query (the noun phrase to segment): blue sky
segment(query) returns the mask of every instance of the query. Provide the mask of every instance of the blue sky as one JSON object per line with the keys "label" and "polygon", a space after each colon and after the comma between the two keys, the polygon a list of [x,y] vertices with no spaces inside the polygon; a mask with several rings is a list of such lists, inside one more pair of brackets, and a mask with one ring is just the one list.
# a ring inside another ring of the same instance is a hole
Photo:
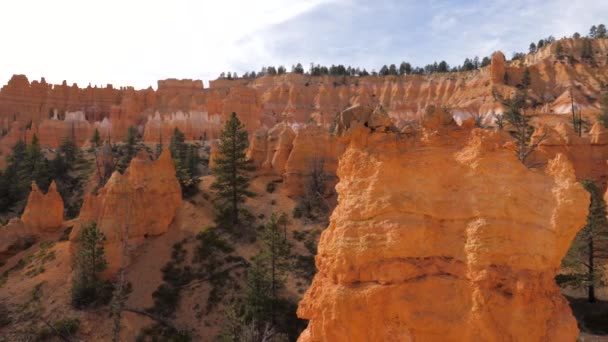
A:
{"label": "blue sky", "polygon": [[89,83],[95,84],[134,85],[137,89],[156,85],[156,80],[169,77],[213,79],[222,71],[236,71],[240,74],[267,65],[291,65],[299,61],[306,67],[312,62],[324,64],[343,64],[378,69],[384,64],[397,63],[404,60],[420,66],[435,61],[445,60],[451,64],[461,64],[465,57],[484,56],[501,49],[509,56],[515,51],[526,51],[530,42],[551,35],[559,38],[577,32],[586,34],[590,26],[602,22],[608,23],[608,1],[594,0],[509,0],[481,1],[431,0],[427,1],[393,0],[362,1],[358,0],[224,0],[220,1],[178,0],[169,1],[155,0],[89,0],[21,0],[0,2],[0,83],[4,84],[13,73],[24,73],[33,80],[45,76],[48,82],[59,83],[63,80],[85,86]]}

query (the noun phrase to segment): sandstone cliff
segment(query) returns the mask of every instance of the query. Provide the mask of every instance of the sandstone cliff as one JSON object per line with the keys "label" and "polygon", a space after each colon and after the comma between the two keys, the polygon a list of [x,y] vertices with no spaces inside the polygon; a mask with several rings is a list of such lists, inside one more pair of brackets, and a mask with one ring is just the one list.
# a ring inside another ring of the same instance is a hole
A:
{"label": "sandstone cliff", "polygon": [[298,310],[298,315],[311,321],[298,341],[574,341],[579,331],[567,303],[553,279],[573,237],[585,222],[589,196],[577,182],[571,164],[562,154],[550,161],[546,174],[531,171],[522,165],[505,143],[509,138],[500,132],[485,130],[436,126],[410,138],[390,133],[369,133],[369,128],[351,128],[350,145],[340,159],[337,190],[340,202],[332,215],[329,227],[322,234],[316,258],[318,271]]}
{"label": "sandstone cliff", "polygon": [[181,203],[181,189],[175,175],[175,168],[168,149],[165,149],[157,161],[151,161],[145,153],[137,155],[132,161],[123,175],[118,172],[114,173],[103,188],[99,190],[98,194],[89,194],[85,199],[75,228],[70,237],[71,241],[76,241],[81,227],[91,222],[96,222],[99,229],[105,234],[106,240],[105,245],[108,262],[108,269],[107,274],[112,274],[120,267],[122,260],[122,243],[125,238],[133,248],[146,238],[165,233],[173,220]]}

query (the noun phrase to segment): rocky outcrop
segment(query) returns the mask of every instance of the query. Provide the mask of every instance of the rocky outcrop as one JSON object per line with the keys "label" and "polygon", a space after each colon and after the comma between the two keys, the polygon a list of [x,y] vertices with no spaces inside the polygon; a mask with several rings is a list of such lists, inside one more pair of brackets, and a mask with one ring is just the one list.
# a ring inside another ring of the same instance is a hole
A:
{"label": "rocky outcrop", "polygon": [[311,320],[298,341],[490,341],[513,340],[540,341],[574,341],[578,334],[577,324],[554,279],[560,263],[577,231],[584,225],[590,197],[577,182],[570,162],[562,154],[550,161],[546,174],[530,171],[519,162],[510,148],[509,137],[504,132],[454,127],[448,130],[435,130],[410,138],[390,133],[369,133],[369,129],[360,127],[353,130],[348,147],[340,159],[337,190],[340,202],[332,215],[329,227],[322,233],[316,258],[317,274],[299,306],[298,317]]}
{"label": "rocky outcrop", "polygon": [[504,80],[506,71],[506,61],[505,57],[503,53],[498,51],[492,55],[490,67],[490,78],[493,84],[504,84]]}
{"label": "rocky outcrop", "polygon": [[582,180],[587,179],[596,181],[601,183],[605,183],[608,175],[606,165],[606,160],[608,160],[608,144],[604,143],[605,135],[605,130],[599,123],[594,125],[590,132],[589,136],[579,137],[573,129],[569,118],[564,118],[558,121],[555,117],[553,125],[545,124],[540,124],[531,139],[533,143],[544,136],[544,139],[536,150],[529,159],[531,165],[538,167],[542,167],[548,164],[549,160],[553,159],[556,155],[561,154],[567,157],[571,162],[574,168],[577,179]]}
{"label": "rocky outcrop", "polygon": [[106,238],[105,245],[108,262],[108,274],[113,274],[120,266],[122,262],[122,240],[128,240],[131,247],[136,246],[148,237],[163,234],[168,230],[181,204],[181,189],[175,175],[175,168],[168,149],[165,149],[157,161],[153,161],[143,152],[134,158],[123,175],[115,171],[103,188],[99,190],[98,194],[89,194],[85,199],[75,228],[71,234],[70,239],[76,242],[80,230],[83,226],[91,222],[96,222],[98,227],[104,234]]}
{"label": "rocky outcrop", "polygon": [[62,198],[57,189],[55,181],[50,184],[47,194],[43,194],[34,181],[31,189],[21,220],[23,224],[29,227],[34,231],[38,233],[45,233],[57,231],[62,227],[64,208],[64,203]]}

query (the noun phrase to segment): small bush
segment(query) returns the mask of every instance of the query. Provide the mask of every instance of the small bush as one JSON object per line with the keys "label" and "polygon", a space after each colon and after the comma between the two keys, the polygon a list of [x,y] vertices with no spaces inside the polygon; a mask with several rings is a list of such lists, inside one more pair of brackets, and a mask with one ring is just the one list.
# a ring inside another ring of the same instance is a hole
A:
{"label": "small bush", "polygon": [[292,213],[293,218],[298,219],[300,219],[302,216],[302,211],[300,207],[299,206],[295,206]]}
{"label": "small bush", "polygon": [[266,187],[266,191],[269,193],[273,193],[275,191],[276,187],[276,183],[272,182],[269,182]]}
{"label": "small bush", "polygon": [[77,333],[80,328],[80,321],[77,319],[65,319],[56,321],[52,324],[52,328],[48,327],[44,327],[38,331],[35,341],[45,341],[50,340],[54,337],[59,337],[63,339],[70,339],[73,335]]}
{"label": "small bush", "polygon": [[191,333],[187,331],[178,331],[172,328],[165,326],[161,324],[154,324],[154,325],[144,328],[137,337],[135,341],[140,342],[188,342],[192,341]]}
{"label": "small bush", "polygon": [[5,304],[1,303],[0,304],[0,328],[4,327],[10,324],[11,322],[10,313],[8,309]]}

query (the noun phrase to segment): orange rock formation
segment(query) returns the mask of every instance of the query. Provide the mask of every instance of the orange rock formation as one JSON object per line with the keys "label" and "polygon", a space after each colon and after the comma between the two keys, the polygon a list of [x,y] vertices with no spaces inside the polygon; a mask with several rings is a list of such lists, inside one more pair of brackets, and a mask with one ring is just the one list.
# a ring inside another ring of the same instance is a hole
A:
{"label": "orange rock formation", "polygon": [[[502,112],[501,98],[510,97],[521,85],[525,67],[530,71],[532,81],[527,93],[540,104],[533,111],[539,114],[569,114],[573,106],[592,122],[599,107],[598,99],[603,85],[608,83],[608,39],[592,39],[592,48],[595,53],[593,63],[585,62],[581,55],[583,39],[565,39],[560,41],[563,56],[557,56],[554,44],[520,60],[507,62],[500,51],[493,54],[490,66],[477,71],[439,74],[376,77],[316,76],[294,74],[261,77],[253,80],[218,80],[210,82],[210,88],[204,89],[201,80],[170,80],[158,81],[158,89],[135,90],[131,88],[115,89],[110,85],[105,88],[79,88],[75,85],[49,85],[44,80],[29,82],[25,76],[16,74],[0,92],[0,128],[5,131],[17,129],[22,130],[32,121],[31,131],[45,137],[44,144],[54,147],[65,135],[74,134],[80,140],[91,133],[93,128],[67,119],[66,113],[79,111],[90,124],[115,141],[124,139],[128,127],[132,125],[140,128],[146,142],[157,142],[161,138],[168,140],[174,128],[178,127],[185,132],[187,139],[214,138],[221,127],[222,121],[235,111],[251,133],[263,127],[267,129],[281,122],[307,124],[312,122],[327,127],[331,125],[336,114],[354,106],[373,108],[381,106],[400,128],[414,120],[418,120],[428,106],[447,107],[458,121],[471,116],[481,116],[487,125],[495,121],[491,114]],[[21,132],[10,133],[11,138],[0,141],[0,150],[5,149]],[[52,121],[54,111],[59,113],[59,121],[69,121],[65,123]]]}
{"label": "orange rock formation", "polygon": [[104,187],[96,194],[89,194],[85,199],[78,220],[78,225],[71,234],[70,239],[77,240],[79,231],[82,226],[91,222],[96,222],[99,229],[106,235],[106,251],[108,262],[108,274],[112,274],[121,266],[123,241],[127,239],[132,248],[148,237],[165,233],[173,220],[181,203],[181,188],[175,176],[175,168],[168,149],[165,149],[157,161],[153,161],[143,152],[134,158],[123,175],[117,172],[113,174]]}
{"label": "orange rock formation", "polygon": [[505,143],[509,138],[503,132],[477,129],[441,127],[428,128],[415,138],[389,133],[368,133],[370,129],[359,126],[351,129],[350,144],[340,160],[338,171],[340,181],[336,187],[340,201],[332,215],[329,227],[322,233],[316,258],[318,271],[298,310],[298,315],[311,321],[298,341],[491,341],[514,340],[539,341],[574,341],[578,334],[577,325],[553,278],[577,230],[584,225],[590,197],[577,182],[570,162],[561,154],[550,162],[546,174],[531,171],[522,165]]}
{"label": "orange rock formation", "polygon": [[34,231],[39,233],[56,231],[62,227],[64,208],[64,203],[62,198],[57,189],[56,183],[53,181],[50,185],[47,193],[43,194],[34,181],[32,186],[23,215],[21,216],[21,220],[25,225],[29,227]]}

